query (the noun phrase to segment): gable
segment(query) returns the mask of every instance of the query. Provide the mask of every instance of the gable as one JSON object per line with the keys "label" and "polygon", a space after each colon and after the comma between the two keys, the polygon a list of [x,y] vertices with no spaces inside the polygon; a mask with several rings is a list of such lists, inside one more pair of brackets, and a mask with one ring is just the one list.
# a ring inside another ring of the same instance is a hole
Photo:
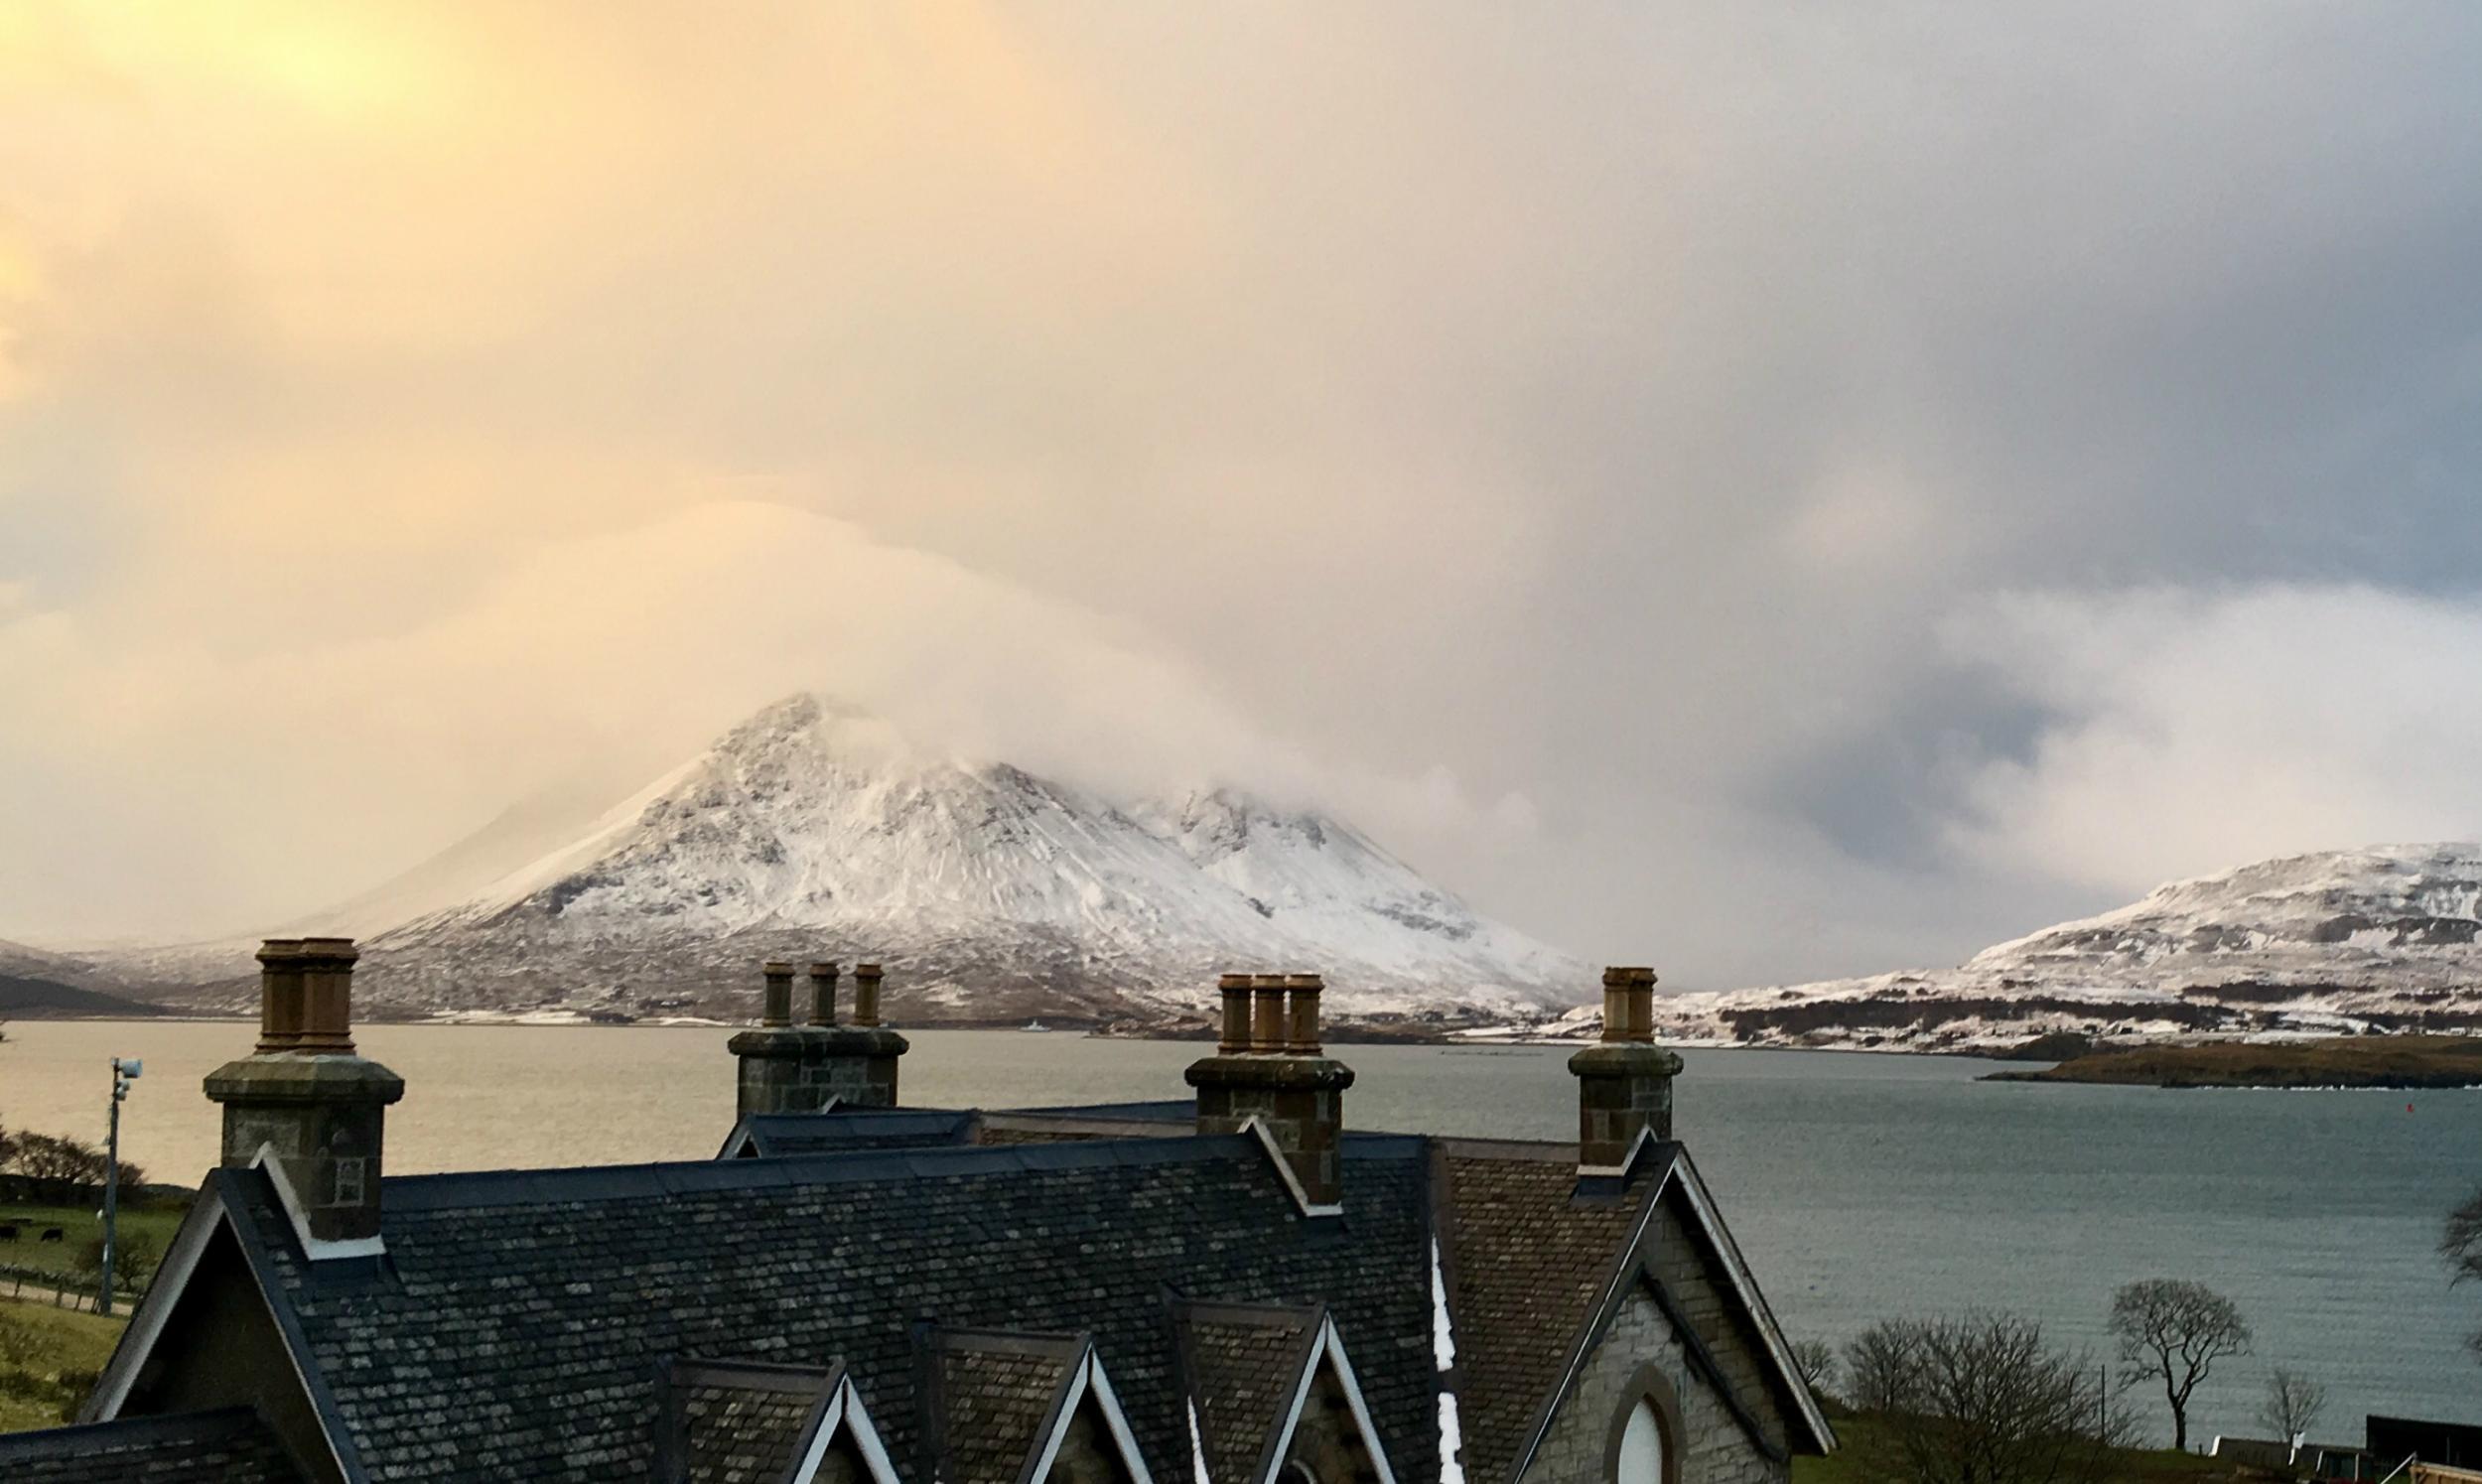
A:
{"label": "gable", "polygon": [[151,1417],[239,1407],[254,1413],[308,1479],[342,1479],[324,1423],[230,1220],[212,1195],[203,1195],[180,1230],[155,1283],[133,1316],[87,1407],[94,1420]]}
{"label": "gable", "polygon": [[1789,1459],[1778,1449],[1770,1452],[1709,1371],[1695,1357],[1690,1341],[1649,1286],[1639,1283],[1621,1299],[1553,1416],[1521,1477],[1524,1484],[1601,1484],[1612,1477],[1625,1420],[1641,1403],[1649,1403],[1659,1424],[1666,1479],[1789,1479]]}
{"label": "gable", "polygon": [[1323,1308],[1203,1302],[1175,1298],[1172,1310],[1178,1359],[1189,1401],[1193,1445],[1192,1484],[1272,1484],[1281,1477],[1305,1473],[1323,1484],[1394,1484],[1394,1476],[1335,1325]]}
{"label": "gable", "polygon": [[1282,1461],[1269,1484],[1290,1478],[1310,1480],[1314,1484],[1394,1484],[1394,1475],[1375,1433],[1333,1325],[1326,1324],[1293,1408],[1286,1433],[1277,1440]]}
{"label": "gable", "polygon": [[1439,1265],[1453,1363],[1450,1375],[1463,1473],[1478,1484],[1496,1484],[1509,1476],[1544,1404],[1561,1382],[1575,1346],[1606,1294],[1663,1172],[1662,1161],[1644,1159],[1608,1198],[1580,1201],[1573,1196],[1578,1179],[1574,1149],[1456,1144],[1443,1146],[1435,1177],[1444,1190]]}
{"label": "gable", "polygon": [[1068,1418],[1052,1448],[1049,1464],[1037,1478],[1035,1484],[1137,1484],[1141,1475],[1135,1474],[1114,1440],[1112,1421],[1097,1399],[1090,1395],[1082,1399]]}
{"label": "gable", "polygon": [[[1787,1348],[1687,1154],[1677,1146],[1642,1141],[1622,1178],[1622,1194],[1652,1174],[1635,1206],[1634,1229],[1602,1280],[1602,1294],[1570,1347],[1558,1381],[1516,1449],[1513,1464],[1484,1478],[1536,1477],[1535,1460],[1571,1400],[1586,1367],[1603,1351],[1613,1322],[1641,1299],[1654,1305],[1691,1361],[1735,1417],[1759,1454],[1778,1462],[1793,1452],[1831,1452],[1836,1442],[1814,1395],[1793,1364]],[[1583,1192],[1573,1206],[1589,1204]]]}

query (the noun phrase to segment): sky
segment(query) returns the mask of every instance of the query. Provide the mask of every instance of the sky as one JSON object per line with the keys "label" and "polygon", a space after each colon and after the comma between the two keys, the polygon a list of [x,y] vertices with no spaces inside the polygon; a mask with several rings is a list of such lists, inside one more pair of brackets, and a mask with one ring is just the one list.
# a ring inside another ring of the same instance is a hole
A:
{"label": "sky", "polygon": [[1591,959],[1657,964],[1669,985],[1710,989],[1931,965],[2187,876],[2290,851],[2482,836],[2482,11],[2465,4],[1679,5],[1283,4],[34,4],[0,8],[0,936],[43,944],[245,933],[355,893],[546,790],[622,795],[788,690],[837,693],[938,741],[1127,795],[1221,781],[1338,810],[1485,910]]}

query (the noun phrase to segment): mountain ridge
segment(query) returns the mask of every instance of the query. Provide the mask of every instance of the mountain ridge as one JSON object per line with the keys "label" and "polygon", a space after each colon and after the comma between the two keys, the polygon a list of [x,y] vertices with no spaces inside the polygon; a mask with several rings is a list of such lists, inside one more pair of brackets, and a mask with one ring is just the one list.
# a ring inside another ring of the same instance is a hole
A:
{"label": "mountain ridge", "polygon": [[2296,853],[2161,884],[2134,902],[1995,944],[1951,969],[1899,972],[1790,986],[1673,997],[1658,1005],[1659,1027],[1671,1038],[1695,1042],[1969,1050],[2013,1046],[2044,1035],[2155,1039],[2178,1036],[2332,1035],[2398,1030],[2482,1031],[2482,844],[2446,842]]}

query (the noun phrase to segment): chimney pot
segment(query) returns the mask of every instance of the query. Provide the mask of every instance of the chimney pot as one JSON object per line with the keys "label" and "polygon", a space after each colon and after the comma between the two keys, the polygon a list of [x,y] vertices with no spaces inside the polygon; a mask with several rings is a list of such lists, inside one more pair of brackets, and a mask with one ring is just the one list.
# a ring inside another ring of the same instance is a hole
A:
{"label": "chimney pot", "polygon": [[1655,972],[1648,967],[1616,966],[1605,969],[1603,976],[1604,1010],[1601,1039],[1606,1042],[1631,1042],[1650,1043],[1653,1039],[1652,993],[1656,980]]}
{"label": "chimney pot", "polygon": [[814,1026],[831,1027],[837,1024],[840,966],[834,961],[816,961],[807,966],[812,994],[809,1023]]}
{"label": "chimney pot", "polygon": [[302,944],[301,939],[267,939],[255,956],[262,967],[262,1029],[254,1050],[262,1054],[293,1049],[300,1037],[305,1019],[303,975],[299,961]]}
{"label": "chimney pot", "polygon": [[1220,976],[1218,983],[1222,1012],[1217,1050],[1224,1055],[1245,1052],[1250,1048],[1252,976],[1245,973],[1227,973]]}
{"label": "chimney pot", "polygon": [[760,1025],[769,1027],[784,1026],[791,1024],[791,993],[792,965],[782,961],[767,961],[760,966],[764,985]]}
{"label": "chimney pot", "polygon": [[1319,1006],[1324,984],[1321,976],[1315,974],[1288,975],[1286,982],[1290,1011],[1290,1031],[1286,1047],[1291,1054],[1313,1055],[1319,1053]]}
{"label": "chimney pot", "polygon": [[1287,1033],[1285,1015],[1286,976],[1279,974],[1260,974],[1252,977],[1253,1013],[1250,1038],[1252,1051],[1261,1053],[1280,1052],[1285,1048]]}
{"label": "chimney pot", "polygon": [[881,992],[883,976],[882,966],[876,963],[860,963],[855,968],[856,994],[854,1023],[859,1026],[876,1027],[881,1024]]}
{"label": "chimney pot", "polygon": [[295,959],[303,985],[301,1029],[293,1050],[347,1055],[354,1053],[350,1030],[349,995],[353,969],[359,955],[351,939],[339,937],[307,937],[301,940]]}

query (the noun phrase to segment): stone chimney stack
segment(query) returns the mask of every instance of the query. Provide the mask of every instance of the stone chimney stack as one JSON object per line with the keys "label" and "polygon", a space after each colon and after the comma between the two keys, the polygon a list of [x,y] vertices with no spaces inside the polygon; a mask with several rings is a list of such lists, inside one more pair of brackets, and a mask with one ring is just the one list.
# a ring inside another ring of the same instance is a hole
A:
{"label": "stone chimney stack", "polygon": [[909,1047],[903,1036],[878,1025],[880,971],[876,964],[857,965],[855,1020],[850,1026],[836,1023],[837,963],[822,960],[808,966],[813,996],[808,1024],[791,1024],[792,965],[773,961],[762,966],[765,988],[760,1025],[732,1036],[728,1046],[739,1060],[738,1105],[739,1115],[817,1112],[833,1101],[844,1106],[895,1107],[897,1100],[897,1060]]}
{"label": "stone chimney stack", "polygon": [[1219,981],[1223,1024],[1216,1053],[1191,1064],[1183,1075],[1197,1094],[1197,1127],[1200,1134],[1242,1133],[1253,1120],[1263,1124],[1302,1190],[1305,1203],[1315,1216],[1341,1213],[1341,1097],[1355,1078],[1350,1069],[1319,1053],[1318,1009],[1323,982],[1315,975],[1224,975]]}
{"label": "stone chimney stack", "polygon": [[1656,973],[1646,967],[1612,967],[1605,970],[1603,1030],[1599,1043],[1575,1053],[1568,1064],[1580,1083],[1580,1174],[1609,1176],[1624,1173],[1628,1156],[1642,1133],[1664,1141],[1672,1137],[1672,1083],[1683,1067],[1679,1056],[1654,1044],[1652,1004]]}
{"label": "stone chimney stack", "polygon": [[379,1252],[384,1109],[403,1097],[404,1083],[395,1073],[355,1054],[350,1032],[350,983],[357,952],[349,938],[267,939],[257,956],[262,966],[262,1032],[252,1055],[221,1066],[205,1079],[205,1094],[222,1108],[221,1164],[246,1169],[264,1155],[295,1204],[310,1258],[368,1256]]}

